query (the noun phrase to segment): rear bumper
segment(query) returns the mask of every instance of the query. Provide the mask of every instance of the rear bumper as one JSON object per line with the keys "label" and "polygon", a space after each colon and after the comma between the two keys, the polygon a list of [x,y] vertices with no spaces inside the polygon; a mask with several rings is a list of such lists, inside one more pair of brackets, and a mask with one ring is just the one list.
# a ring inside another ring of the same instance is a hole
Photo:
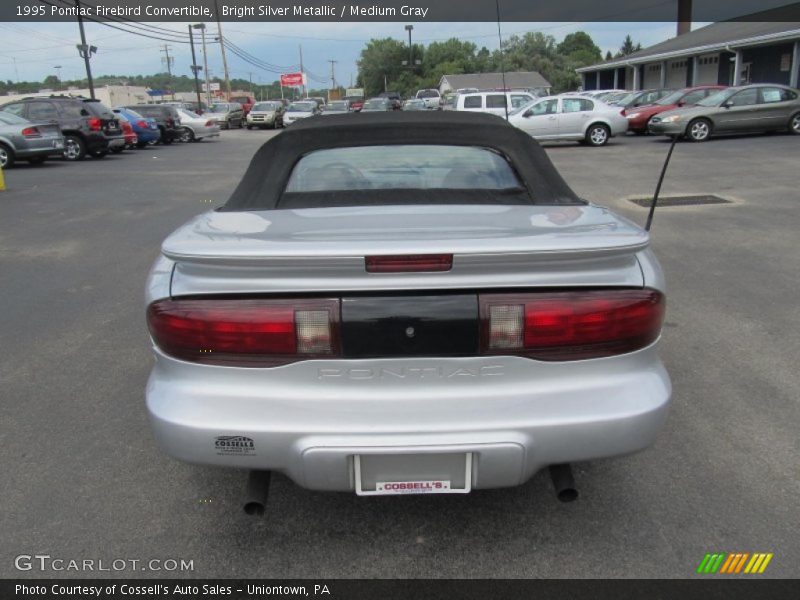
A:
{"label": "rear bumper", "polygon": [[64,143],[63,138],[41,138],[43,139],[26,140],[25,145],[20,144],[15,146],[15,153],[18,159],[22,159],[53,156],[59,156],[63,154],[64,148]]}
{"label": "rear bumper", "polygon": [[[196,365],[168,358],[156,350],[156,362],[147,386],[146,404],[155,435],[162,448],[173,457],[190,463],[283,471],[300,486],[320,490],[353,490],[353,455],[370,454],[473,453],[473,488],[493,488],[520,485],[544,466],[632,453],[652,444],[666,416],[671,390],[669,378],[653,347],[619,357],[563,363],[548,363],[512,357],[340,360],[310,361],[269,369],[250,369]],[[218,436],[243,436],[253,440],[253,450],[242,454],[220,452],[215,443]]]}

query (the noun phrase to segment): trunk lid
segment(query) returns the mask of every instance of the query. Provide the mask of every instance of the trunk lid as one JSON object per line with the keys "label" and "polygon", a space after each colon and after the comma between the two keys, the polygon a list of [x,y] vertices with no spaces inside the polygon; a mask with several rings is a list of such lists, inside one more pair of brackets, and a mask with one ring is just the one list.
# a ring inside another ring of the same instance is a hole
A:
{"label": "trunk lid", "polygon": [[[231,293],[504,288],[513,287],[559,286],[644,285],[635,254],[648,246],[648,234],[634,224],[599,206],[471,206],[397,206],[326,208],[248,212],[212,212],[201,214],[166,238],[161,253],[176,263],[172,283],[172,295]],[[448,272],[375,274],[365,272],[365,256],[453,253],[453,268]]]}

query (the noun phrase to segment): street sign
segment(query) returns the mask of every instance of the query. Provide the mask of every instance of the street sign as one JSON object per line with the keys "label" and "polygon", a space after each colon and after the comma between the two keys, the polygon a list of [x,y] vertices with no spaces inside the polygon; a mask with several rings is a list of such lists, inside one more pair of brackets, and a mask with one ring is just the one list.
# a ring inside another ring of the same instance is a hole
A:
{"label": "street sign", "polygon": [[281,86],[292,87],[302,86],[306,84],[306,77],[304,73],[289,73],[287,74],[281,74],[280,77]]}
{"label": "street sign", "polygon": [[218,82],[211,82],[209,85],[209,90],[206,89],[206,85],[204,82],[202,85],[202,91],[206,92],[209,91],[215,92],[220,91],[220,83]]}

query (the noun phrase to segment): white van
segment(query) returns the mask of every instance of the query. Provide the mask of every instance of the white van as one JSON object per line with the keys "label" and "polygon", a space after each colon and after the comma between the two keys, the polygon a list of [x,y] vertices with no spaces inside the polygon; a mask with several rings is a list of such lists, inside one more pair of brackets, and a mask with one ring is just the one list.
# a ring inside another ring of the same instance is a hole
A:
{"label": "white van", "polygon": [[509,113],[518,108],[532,102],[538,98],[534,95],[526,92],[481,91],[481,92],[459,94],[455,104],[455,110],[460,111],[464,111],[481,112],[505,116],[506,112],[505,107],[507,103]]}

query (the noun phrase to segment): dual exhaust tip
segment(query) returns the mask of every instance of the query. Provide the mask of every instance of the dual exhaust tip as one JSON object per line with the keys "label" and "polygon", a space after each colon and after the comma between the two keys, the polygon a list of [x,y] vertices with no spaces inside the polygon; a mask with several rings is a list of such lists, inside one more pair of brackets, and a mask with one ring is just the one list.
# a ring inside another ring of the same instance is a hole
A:
{"label": "dual exhaust tip", "polygon": [[[248,515],[262,517],[265,513],[271,478],[271,472],[264,470],[251,470],[248,475],[244,506],[244,512]],[[569,464],[550,465],[549,470],[558,500],[565,503],[574,501],[578,498],[578,494],[571,469]]]}

